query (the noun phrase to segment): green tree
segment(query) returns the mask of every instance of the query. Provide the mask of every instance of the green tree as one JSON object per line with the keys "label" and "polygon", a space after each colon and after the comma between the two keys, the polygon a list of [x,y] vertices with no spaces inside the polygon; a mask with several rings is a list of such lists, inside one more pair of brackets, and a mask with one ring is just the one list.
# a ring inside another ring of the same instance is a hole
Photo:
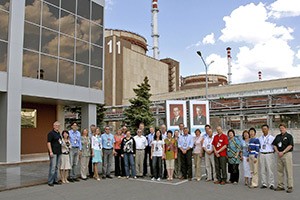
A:
{"label": "green tree", "polygon": [[153,124],[154,120],[153,114],[150,109],[150,105],[151,103],[150,98],[152,95],[150,92],[151,86],[150,86],[148,77],[146,76],[144,79],[143,83],[137,85],[137,88],[133,89],[136,95],[136,97],[129,100],[131,104],[124,112],[125,120],[126,125],[135,133],[140,123],[144,122],[145,128],[146,128]]}

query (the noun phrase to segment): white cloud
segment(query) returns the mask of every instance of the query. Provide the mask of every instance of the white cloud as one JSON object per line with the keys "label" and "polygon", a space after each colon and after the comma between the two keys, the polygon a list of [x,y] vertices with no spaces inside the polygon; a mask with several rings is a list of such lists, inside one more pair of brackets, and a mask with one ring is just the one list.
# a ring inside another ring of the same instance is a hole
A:
{"label": "white cloud", "polygon": [[186,49],[189,49],[194,47],[198,47],[203,44],[202,43],[201,41],[196,42],[198,43],[192,44],[186,47]]}
{"label": "white cloud", "polygon": [[277,0],[268,7],[271,10],[269,14],[275,18],[289,17],[294,16],[300,16],[300,4],[299,0]]}
{"label": "white cloud", "polygon": [[252,44],[256,44],[262,42],[264,42],[273,38],[277,38],[285,40],[289,40],[293,39],[292,35],[293,29],[288,27],[278,26],[275,24],[267,21],[268,19],[268,15],[266,7],[264,4],[260,3],[256,5],[252,3],[244,6],[241,6],[233,11],[230,16],[226,16],[222,19],[225,21],[225,28],[221,30],[222,34],[219,39],[225,42],[244,42]]}
{"label": "white cloud", "polygon": [[110,10],[111,10],[113,5],[114,5],[114,0],[105,0],[105,9]]}
{"label": "white cloud", "polygon": [[212,33],[210,34],[205,36],[202,41],[203,44],[214,44],[215,42],[215,40],[214,33]]}
{"label": "white cloud", "polygon": [[300,59],[300,51],[299,49],[296,55],[296,58]]}

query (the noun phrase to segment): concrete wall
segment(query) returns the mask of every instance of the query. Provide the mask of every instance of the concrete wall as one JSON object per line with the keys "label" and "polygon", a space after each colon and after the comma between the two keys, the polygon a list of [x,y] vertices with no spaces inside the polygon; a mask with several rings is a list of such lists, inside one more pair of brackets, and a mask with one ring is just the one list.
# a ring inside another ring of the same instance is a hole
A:
{"label": "concrete wall", "polygon": [[124,48],[123,51],[124,51],[123,62],[124,67],[123,80],[123,88],[124,96],[123,105],[128,103],[128,99],[134,97],[135,93],[133,92],[133,88],[137,88],[137,84],[142,83],[145,76],[148,76],[149,80],[149,84],[151,85],[151,93],[154,94],[165,93],[169,91],[168,76],[168,65],[152,58],[141,54],[136,52],[129,49]]}

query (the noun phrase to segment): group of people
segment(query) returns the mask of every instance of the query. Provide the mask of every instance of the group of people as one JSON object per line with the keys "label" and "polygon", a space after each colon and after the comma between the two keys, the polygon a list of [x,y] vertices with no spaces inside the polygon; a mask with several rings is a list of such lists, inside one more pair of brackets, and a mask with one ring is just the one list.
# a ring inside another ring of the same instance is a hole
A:
{"label": "group of people", "polygon": [[[174,131],[168,130],[164,124],[157,130],[153,127],[149,127],[149,132],[146,136],[143,122],[139,125],[138,130],[134,134],[124,126],[112,134],[109,126],[105,126],[105,132],[101,134],[100,129],[92,124],[89,132],[86,128],[79,133],[77,123],[72,123],[70,131],[65,130],[59,133],[60,124],[56,121],[53,125],[53,130],[49,132],[47,145],[50,158],[50,165],[48,181],[49,187],[58,184],[79,181],[77,176],[80,160],[80,176],[82,180],[87,180],[88,176],[97,180],[101,180],[98,171],[98,164],[102,163],[102,179],[111,178],[111,165],[115,164],[115,177],[122,178],[142,178],[148,175],[148,168],[152,181],[166,179],[171,182],[174,178],[200,181],[202,176],[201,171],[201,163],[203,156],[205,161],[206,181],[223,185],[229,183],[238,184],[240,173],[238,164],[242,163],[244,179],[244,184],[251,188],[257,188],[259,184],[258,171],[260,167],[261,175],[261,188],[269,188],[276,191],[284,190],[284,172],[286,172],[287,180],[287,193],[293,192],[293,180],[292,153],[294,144],[292,135],[288,133],[285,124],[279,124],[280,133],[275,138],[269,131],[269,126],[265,124],[261,126],[263,135],[257,138],[255,128],[244,130],[240,138],[232,128],[225,134],[220,126],[216,127],[216,134],[210,125],[205,125],[205,132],[201,133],[201,129],[196,129],[194,133],[190,133],[189,129],[181,122],[178,129]],[[275,189],[274,176],[275,154],[277,159],[277,171],[278,183]],[[58,181],[58,170],[59,168],[61,181]],[[230,173],[229,182],[226,176]],[[193,159],[194,161],[194,177],[193,174]]]}

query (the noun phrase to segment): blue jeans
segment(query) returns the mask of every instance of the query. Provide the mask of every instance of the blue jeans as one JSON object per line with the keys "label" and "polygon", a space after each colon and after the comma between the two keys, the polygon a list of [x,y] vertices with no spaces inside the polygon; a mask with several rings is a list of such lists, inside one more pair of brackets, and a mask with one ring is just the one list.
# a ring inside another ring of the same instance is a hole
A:
{"label": "blue jeans", "polygon": [[61,155],[59,153],[59,155],[57,154],[53,154],[53,157],[50,157],[50,163],[48,179],[48,184],[53,184],[54,182],[58,182],[58,171],[60,164]]}
{"label": "blue jeans", "polygon": [[162,174],[162,157],[158,156],[153,156],[152,158],[152,162],[153,174],[154,178],[161,178]]}
{"label": "blue jeans", "polygon": [[134,157],[133,154],[128,153],[124,153],[124,157],[125,171],[126,176],[129,176],[130,175],[130,171],[129,166],[131,169],[132,175],[133,177],[136,176],[135,165],[134,161]]}

